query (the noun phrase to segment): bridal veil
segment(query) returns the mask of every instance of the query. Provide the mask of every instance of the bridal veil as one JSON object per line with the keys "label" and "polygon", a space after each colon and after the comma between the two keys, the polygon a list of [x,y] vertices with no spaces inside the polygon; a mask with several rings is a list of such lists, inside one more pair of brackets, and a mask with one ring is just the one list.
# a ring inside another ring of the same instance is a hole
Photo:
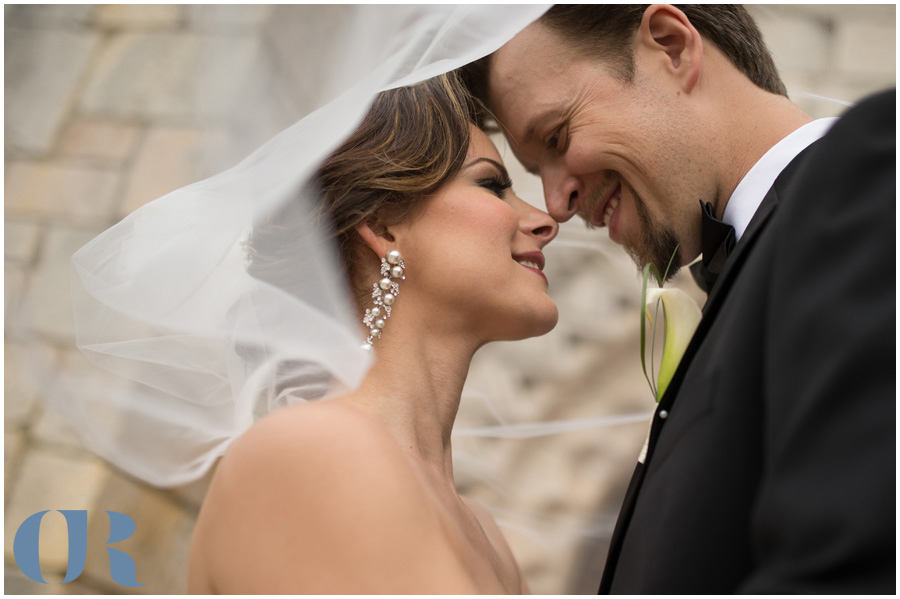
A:
{"label": "bridal veil", "polygon": [[[284,404],[334,395],[358,385],[370,362],[363,349],[359,319],[351,308],[332,245],[304,210],[315,204],[316,190],[307,183],[314,170],[355,128],[380,90],[412,84],[469,63],[491,52],[543,13],[547,6],[361,6],[354,9],[350,21],[321,49],[324,77],[317,83],[318,109],[279,134],[228,171],[167,194],[137,210],[74,254],[71,269],[77,347],[96,365],[120,376],[118,382],[71,401],[63,391],[49,395],[53,405],[75,425],[91,449],[122,469],[156,486],[178,485],[201,477],[232,441],[259,418]],[[292,263],[274,280],[261,281],[247,274],[247,237],[254,224],[271,220],[287,209],[293,213]]]}

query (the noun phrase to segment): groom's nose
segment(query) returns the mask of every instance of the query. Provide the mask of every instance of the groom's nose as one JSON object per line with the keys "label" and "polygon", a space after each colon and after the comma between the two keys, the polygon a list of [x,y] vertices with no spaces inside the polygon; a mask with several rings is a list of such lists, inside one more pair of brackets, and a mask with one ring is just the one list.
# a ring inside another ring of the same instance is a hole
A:
{"label": "groom's nose", "polygon": [[578,211],[583,199],[583,187],[581,181],[575,177],[562,175],[550,172],[541,174],[547,211],[557,222],[565,222],[572,218]]}

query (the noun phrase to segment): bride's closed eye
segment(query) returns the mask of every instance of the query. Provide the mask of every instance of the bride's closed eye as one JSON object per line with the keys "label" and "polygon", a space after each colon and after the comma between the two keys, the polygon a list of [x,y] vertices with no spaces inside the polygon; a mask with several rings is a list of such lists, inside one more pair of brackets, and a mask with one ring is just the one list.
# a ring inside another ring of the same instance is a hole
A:
{"label": "bride's closed eye", "polygon": [[467,164],[462,168],[466,169],[475,167],[481,169],[473,174],[477,185],[492,192],[498,197],[503,199],[504,192],[512,186],[512,182],[506,169],[502,164],[490,158],[484,157],[478,157]]}
{"label": "bride's closed eye", "polygon": [[512,181],[507,177],[498,175],[485,179],[479,179],[476,183],[480,186],[491,191],[500,198],[502,199],[505,190],[509,189],[512,185]]}

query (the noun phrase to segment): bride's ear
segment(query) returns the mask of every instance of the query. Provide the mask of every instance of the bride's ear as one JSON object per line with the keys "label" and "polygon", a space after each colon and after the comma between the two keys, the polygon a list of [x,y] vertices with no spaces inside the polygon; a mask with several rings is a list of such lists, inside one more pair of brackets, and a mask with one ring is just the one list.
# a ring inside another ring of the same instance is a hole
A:
{"label": "bride's ear", "polygon": [[354,227],[365,245],[374,252],[379,259],[385,256],[390,247],[390,243],[394,241],[393,235],[384,227],[362,223]]}

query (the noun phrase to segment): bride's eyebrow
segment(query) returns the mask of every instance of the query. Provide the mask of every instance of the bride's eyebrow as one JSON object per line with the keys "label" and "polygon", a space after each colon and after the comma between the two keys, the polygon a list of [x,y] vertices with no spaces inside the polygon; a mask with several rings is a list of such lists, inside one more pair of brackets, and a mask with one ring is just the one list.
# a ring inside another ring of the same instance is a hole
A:
{"label": "bride's eyebrow", "polygon": [[485,157],[480,157],[471,161],[463,166],[464,169],[466,169],[476,165],[481,162],[486,162],[491,164],[497,168],[501,175],[505,180],[510,178],[506,168],[498,162],[492,159]]}

